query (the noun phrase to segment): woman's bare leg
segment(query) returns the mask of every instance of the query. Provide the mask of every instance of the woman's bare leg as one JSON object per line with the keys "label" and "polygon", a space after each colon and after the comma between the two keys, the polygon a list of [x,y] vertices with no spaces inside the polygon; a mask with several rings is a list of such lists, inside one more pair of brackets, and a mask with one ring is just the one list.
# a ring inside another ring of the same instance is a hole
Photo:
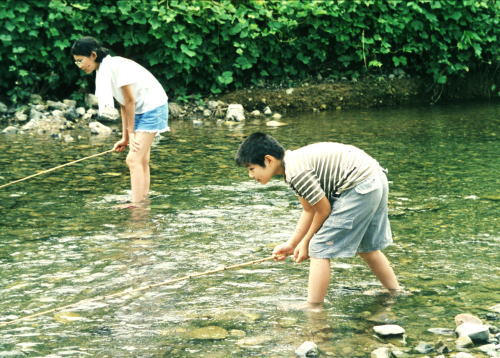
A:
{"label": "woman's bare leg", "polygon": [[155,136],[155,133],[143,132],[136,132],[135,137],[136,141],[140,143],[140,149],[137,151],[130,150],[127,156],[126,161],[130,171],[131,181],[131,187],[132,195],[131,199],[132,203],[138,203],[144,200],[147,196],[149,191],[150,181],[149,158],[151,146]]}

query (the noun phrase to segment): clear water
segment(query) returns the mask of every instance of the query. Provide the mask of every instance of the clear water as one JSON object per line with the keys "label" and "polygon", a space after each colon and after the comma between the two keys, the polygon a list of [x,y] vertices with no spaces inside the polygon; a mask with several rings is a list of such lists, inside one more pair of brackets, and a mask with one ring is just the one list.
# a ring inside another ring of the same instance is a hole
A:
{"label": "clear water", "polygon": [[[211,122],[199,126],[188,122],[173,122],[173,133],[166,134],[152,151],[152,198],[150,210],[117,210],[112,207],[127,200],[129,180],[122,154],[108,154],[0,190],[0,323],[86,299],[269,256],[274,245],[288,239],[301,212],[294,195],[279,179],[265,186],[250,181],[244,169],[233,166],[234,152],[244,136],[257,130],[271,133],[290,149],[318,141],[336,141],[358,145],[389,168],[391,220],[396,243],[386,251],[409,295],[392,298],[375,292],[381,287],[358,257],[332,262],[334,273],[324,311],[317,313],[292,309],[306,297],[308,264],[268,262],[150,289],[68,309],[0,327],[0,357],[293,357],[295,348],[308,339],[317,343],[324,357],[364,357],[387,341],[374,337],[372,327],[383,322],[395,322],[406,329],[408,338],[390,341],[399,347],[410,348],[423,341],[454,340],[426,332],[431,327],[454,328],[454,315],[468,311],[485,319],[488,307],[500,302],[498,201],[499,161],[498,129],[500,106],[496,104],[321,113],[283,118],[288,126],[267,128],[264,120],[230,126]],[[69,144],[28,136],[0,136],[0,185],[54,166],[109,149],[113,141],[85,137]],[[225,339],[196,339],[197,328],[215,325],[228,331]]]}

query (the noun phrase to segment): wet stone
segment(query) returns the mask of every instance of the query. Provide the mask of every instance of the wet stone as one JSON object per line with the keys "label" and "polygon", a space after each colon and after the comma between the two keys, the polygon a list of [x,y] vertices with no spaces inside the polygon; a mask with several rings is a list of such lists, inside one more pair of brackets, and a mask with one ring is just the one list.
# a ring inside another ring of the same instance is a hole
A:
{"label": "wet stone", "polygon": [[228,336],[228,332],[224,328],[216,326],[206,326],[208,327],[203,327],[195,329],[189,332],[188,331],[188,336],[193,339],[204,340],[219,340],[224,339]]}
{"label": "wet stone", "polygon": [[485,325],[481,324],[471,323],[462,323],[456,328],[456,332],[459,337],[467,336],[474,342],[488,342],[489,338],[489,327]]}
{"label": "wet stone", "polygon": [[311,341],[307,341],[303,343],[295,350],[295,353],[297,357],[306,358],[318,357],[318,353],[319,354],[317,345],[313,342]]}
{"label": "wet stone", "polygon": [[464,337],[459,337],[455,342],[456,347],[459,348],[465,348],[473,346],[473,343],[471,339],[467,336],[462,336]]}
{"label": "wet stone", "polygon": [[489,307],[488,310],[493,312],[500,313],[500,304],[496,304],[496,305]]}
{"label": "wet stone", "polygon": [[374,326],[373,329],[378,335],[383,336],[388,336],[401,335],[405,333],[405,329],[402,327],[398,325],[380,325],[378,326]]}
{"label": "wet stone", "polygon": [[445,328],[431,328],[427,330],[427,331],[434,334],[441,335],[449,336],[453,336],[455,335],[455,331],[451,329]]}
{"label": "wet stone", "polygon": [[475,356],[469,353],[464,352],[460,352],[456,354],[452,357],[455,358],[475,358]]}
{"label": "wet stone", "polygon": [[371,352],[370,357],[371,358],[391,358],[391,351],[389,348],[385,347],[380,347]]}
{"label": "wet stone", "polygon": [[417,346],[413,349],[417,352],[422,354],[426,354],[434,351],[434,346],[426,342],[419,342]]}

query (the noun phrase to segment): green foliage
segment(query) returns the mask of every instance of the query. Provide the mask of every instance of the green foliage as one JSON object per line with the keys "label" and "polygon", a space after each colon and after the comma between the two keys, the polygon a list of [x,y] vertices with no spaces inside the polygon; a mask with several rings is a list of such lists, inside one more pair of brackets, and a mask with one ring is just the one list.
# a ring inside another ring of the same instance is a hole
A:
{"label": "green foliage", "polygon": [[83,75],[73,62],[70,53],[72,42],[85,34],[97,37],[116,54],[134,59],[152,71],[160,80],[171,97],[187,98],[193,94],[214,93],[261,83],[295,80],[320,73],[325,76],[351,75],[355,77],[371,71],[391,73],[396,67],[410,74],[431,77],[436,84],[444,84],[452,77],[499,66],[498,35],[499,3],[494,0],[327,0],[323,1],[297,0],[99,0],[5,0],[0,3],[0,19],[3,25],[0,35],[0,60],[3,70],[0,92],[14,101],[23,101],[31,92],[60,97],[72,93],[75,98],[81,93],[93,90],[93,77]]}

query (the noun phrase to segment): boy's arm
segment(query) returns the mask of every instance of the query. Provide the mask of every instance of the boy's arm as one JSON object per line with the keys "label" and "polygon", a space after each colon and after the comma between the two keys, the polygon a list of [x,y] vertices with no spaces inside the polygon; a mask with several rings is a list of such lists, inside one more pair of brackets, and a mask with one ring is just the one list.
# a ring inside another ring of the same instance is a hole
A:
{"label": "boy's arm", "polygon": [[296,262],[300,262],[308,258],[308,249],[309,243],[312,238],[316,232],[320,229],[326,219],[327,219],[331,212],[331,205],[327,198],[325,196],[312,207],[308,202],[301,198],[301,202],[304,208],[308,206],[313,209],[314,215],[312,221],[307,232],[303,237],[294,251],[294,257]]}
{"label": "boy's arm", "polygon": [[287,255],[292,253],[298,245],[307,245],[314,234],[321,227],[323,223],[330,214],[331,208],[329,201],[324,197],[317,203],[313,206],[308,203],[304,198],[300,197],[298,198],[303,208],[303,210],[295,229],[293,236],[284,244],[278,246],[274,249],[273,254],[278,255]]}

